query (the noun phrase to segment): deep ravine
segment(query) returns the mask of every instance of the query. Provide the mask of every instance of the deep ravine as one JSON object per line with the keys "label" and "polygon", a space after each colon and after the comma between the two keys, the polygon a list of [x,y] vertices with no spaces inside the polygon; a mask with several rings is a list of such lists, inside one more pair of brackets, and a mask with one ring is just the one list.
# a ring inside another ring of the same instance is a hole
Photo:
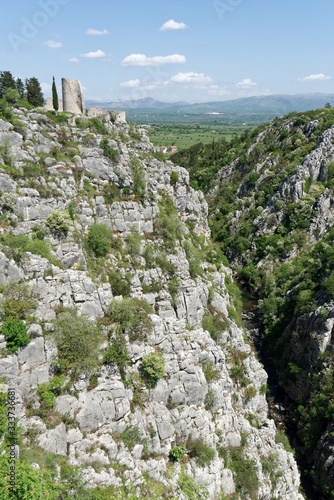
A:
{"label": "deep ravine", "polygon": [[263,366],[268,376],[267,386],[268,385],[267,399],[269,414],[269,418],[273,419],[277,428],[284,431],[289,441],[299,468],[301,480],[301,486],[305,500],[325,500],[325,498],[316,490],[310,477],[309,465],[303,448],[298,439],[296,427],[292,414],[292,404],[284,390],[284,387],[279,383],[276,370],[273,361],[266,351],[263,340],[263,326],[258,305],[258,299],[254,296],[243,290],[242,289],[243,305],[242,318],[251,344],[255,349],[259,360]]}

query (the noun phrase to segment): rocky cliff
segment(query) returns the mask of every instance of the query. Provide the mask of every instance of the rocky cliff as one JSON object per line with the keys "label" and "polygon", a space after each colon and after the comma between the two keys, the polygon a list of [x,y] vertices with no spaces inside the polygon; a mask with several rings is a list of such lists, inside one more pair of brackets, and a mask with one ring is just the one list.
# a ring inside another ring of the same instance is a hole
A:
{"label": "rocky cliff", "polygon": [[289,418],[298,439],[298,445],[318,493],[325,498],[333,498],[334,487],[332,430],[333,426],[333,305],[334,293],[333,241],[334,117],[333,109],[327,108],[301,114],[293,113],[244,135],[228,144],[222,143],[205,148],[197,146],[196,157],[200,158],[194,170],[194,150],[182,154],[175,159],[190,169],[194,183],[205,189],[205,179],[212,179],[207,185],[207,197],[210,208],[210,219],[214,238],[223,248],[240,280],[257,299],[262,323],[263,335],[261,341],[263,355],[275,367],[280,386],[288,397]]}
{"label": "rocky cliff", "polygon": [[[8,387],[16,392],[16,412],[22,435],[17,470],[19,483],[25,466],[40,484],[39,491],[31,487],[30,498],[169,498],[188,499],[259,498],[299,499],[299,476],[294,456],[282,445],[283,437],[267,415],[266,388],[267,377],[247,339],[240,317],[239,295],[218,248],[211,241],[207,218],[208,206],[202,194],[189,186],[189,174],[185,169],[156,159],[145,132],[125,124],[116,124],[108,113],[100,118],[75,118],[71,115],[19,110],[14,110],[7,120],[0,120],[0,263],[1,303],[0,372],[4,391]],[[5,451],[6,429],[0,427]],[[50,477],[54,490],[47,487],[45,477]],[[1,492],[6,493],[5,470]]]}

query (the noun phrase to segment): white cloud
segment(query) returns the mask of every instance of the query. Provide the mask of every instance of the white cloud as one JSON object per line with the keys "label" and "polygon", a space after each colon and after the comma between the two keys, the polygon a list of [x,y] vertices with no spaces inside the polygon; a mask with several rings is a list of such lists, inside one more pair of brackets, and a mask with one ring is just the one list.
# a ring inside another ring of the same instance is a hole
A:
{"label": "white cloud", "polygon": [[171,78],[171,83],[188,84],[197,84],[204,85],[212,83],[212,78],[208,76],[205,76],[204,73],[187,72],[183,73],[181,72]]}
{"label": "white cloud", "polygon": [[246,78],[236,84],[236,86],[237,88],[242,89],[251,89],[255,87],[257,87],[257,83],[253,82],[251,79],[247,78]]}
{"label": "white cloud", "polygon": [[223,87],[221,87],[215,84],[211,84],[207,89],[208,95],[219,97],[224,97],[231,94],[231,92],[230,91]]}
{"label": "white cloud", "polygon": [[44,42],[43,41],[43,46],[44,45],[50,48],[60,48],[64,45],[60,42],[59,42],[52,40],[48,40]]}
{"label": "white cloud", "polygon": [[146,90],[153,90],[165,87],[169,85],[171,83],[168,81],[154,81],[147,83],[143,88]]}
{"label": "white cloud", "polygon": [[108,35],[109,33],[109,31],[107,29],[101,30],[94,29],[90,28],[91,29],[87,29],[85,33],[86,35],[99,36]]}
{"label": "white cloud", "polygon": [[161,31],[172,30],[180,30],[188,28],[188,26],[183,22],[177,22],[172,19],[170,19],[170,20],[166,22],[161,26],[159,30]]}
{"label": "white cloud", "polygon": [[92,58],[98,58],[105,57],[106,55],[106,53],[99,49],[98,50],[94,52],[90,52],[83,54],[81,54],[81,57]]}
{"label": "white cloud", "polygon": [[326,76],[325,74],[321,73],[317,74],[310,74],[310,75],[297,79],[300,81],[322,81],[331,79],[331,76]]}
{"label": "white cloud", "polygon": [[80,59],[76,57],[73,57],[69,59],[69,62],[76,63],[80,62]]}
{"label": "white cloud", "polygon": [[51,94],[52,86],[53,85],[44,82],[42,83],[41,84],[41,88],[43,93],[47,95]]}
{"label": "white cloud", "polygon": [[140,81],[139,79],[135,79],[133,80],[129,80],[124,82],[120,84],[121,87],[126,88],[135,88],[140,86]]}
{"label": "white cloud", "polygon": [[174,54],[166,56],[159,56],[149,57],[144,54],[132,54],[123,59],[122,64],[124,66],[158,66],[164,64],[171,64],[175,63],[178,64],[187,62],[185,56],[178,54]]}

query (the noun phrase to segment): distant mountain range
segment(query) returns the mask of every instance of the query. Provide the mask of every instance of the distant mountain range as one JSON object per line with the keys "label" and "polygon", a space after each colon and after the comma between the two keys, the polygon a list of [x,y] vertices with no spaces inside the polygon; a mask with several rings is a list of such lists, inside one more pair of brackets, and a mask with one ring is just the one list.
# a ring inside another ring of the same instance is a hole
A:
{"label": "distant mountain range", "polygon": [[164,111],[182,112],[184,114],[213,114],[217,113],[238,114],[246,114],[251,113],[279,116],[295,111],[299,112],[324,107],[327,102],[334,106],[334,94],[316,93],[312,94],[303,94],[289,95],[281,94],[241,98],[232,100],[198,103],[192,104],[182,101],[170,103],[157,100],[149,97],[137,100],[121,101],[113,101],[101,102],[88,100],[85,105],[88,107],[97,106],[101,108],[108,109],[140,110],[155,111],[159,110]]}
{"label": "distant mountain range", "polygon": [[172,102],[174,103],[167,102],[163,102],[149,97],[136,100],[120,101],[109,101],[103,102],[88,100],[86,102],[86,106],[87,108],[95,106],[105,109],[142,109],[140,110],[147,109],[162,109],[160,110],[169,109],[181,109],[186,106],[189,106],[190,104],[184,101]]}

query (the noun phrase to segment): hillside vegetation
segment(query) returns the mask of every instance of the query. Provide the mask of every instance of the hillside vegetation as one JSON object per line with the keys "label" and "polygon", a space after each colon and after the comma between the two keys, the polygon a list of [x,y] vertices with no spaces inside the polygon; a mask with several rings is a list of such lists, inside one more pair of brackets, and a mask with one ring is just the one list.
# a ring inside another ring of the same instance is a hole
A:
{"label": "hillside vegetation", "polygon": [[310,472],[321,494],[327,499],[334,498],[334,476],[330,465],[333,461],[334,395],[334,374],[332,329],[334,321],[334,209],[334,110],[329,107],[303,113],[293,113],[262,126],[229,142],[223,141],[205,146],[198,145],[174,155],[173,160],[190,171],[192,185],[203,190],[209,203],[209,220],[214,240],[219,243],[239,279],[257,298],[263,326],[263,351],[276,367],[280,383],[292,403],[292,415]]}
{"label": "hillside vegetation", "polygon": [[0,117],[0,498],[5,500],[126,499],[147,498],[151,500],[201,500],[210,498],[236,500],[267,498],[286,500],[302,500],[298,467],[285,438],[268,417],[266,374],[249,344],[242,324],[240,292],[234,284],[224,254],[210,238],[207,204],[202,194],[191,187],[187,170],[156,158],[145,130],[121,123],[107,110],[94,117],[14,108],[7,101]]}

